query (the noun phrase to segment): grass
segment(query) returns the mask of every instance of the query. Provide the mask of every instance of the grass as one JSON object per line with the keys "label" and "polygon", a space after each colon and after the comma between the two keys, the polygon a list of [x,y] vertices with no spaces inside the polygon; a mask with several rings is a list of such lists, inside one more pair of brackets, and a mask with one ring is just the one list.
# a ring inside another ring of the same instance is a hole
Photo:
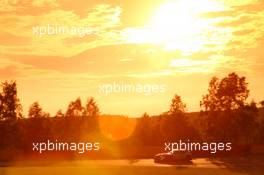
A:
{"label": "grass", "polygon": [[214,159],[209,161],[209,159],[196,159],[192,165],[170,165],[154,164],[152,159],[129,160],[86,160],[64,161],[60,162],[54,161],[26,161],[14,162],[11,164],[0,164],[0,175],[72,175],[120,175],[247,175],[252,175],[250,174],[259,175],[263,175],[264,169],[262,156],[247,157],[228,159]]}
{"label": "grass", "polygon": [[236,172],[232,172],[226,169],[218,169],[196,168],[186,168],[164,167],[143,167],[145,166],[137,167],[114,166],[104,167],[97,167],[99,168],[91,167],[77,167],[71,166],[73,167],[0,167],[0,175],[37,175],[59,175],[57,174],[66,175],[70,174],[79,175],[85,175],[89,174],[96,175],[148,175],[146,174],[155,175],[243,175],[247,173]]}

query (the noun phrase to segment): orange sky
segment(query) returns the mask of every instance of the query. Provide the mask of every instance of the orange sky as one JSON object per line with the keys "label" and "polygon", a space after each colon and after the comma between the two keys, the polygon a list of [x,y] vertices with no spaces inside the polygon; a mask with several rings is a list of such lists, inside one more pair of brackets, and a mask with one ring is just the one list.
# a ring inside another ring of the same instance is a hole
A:
{"label": "orange sky", "polygon": [[[264,100],[263,80],[264,63],[263,58],[264,52],[264,1],[250,0],[181,0],[110,0],[105,2],[93,0],[1,0],[0,5],[0,81],[12,79],[17,80],[19,96],[26,114],[31,103],[38,101],[45,110],[53,114],[59,109],[65,110],[69,102],[81,96],[84,102],[87,97],[93,96],[99,104],[102,113],[125,114],[132,116],[138,116],[144,113],[157,114],[168,110],[171,99],[175,93],[179,94],[186,103],[189,111],[199,111],[199,101],[206,92],[210,78],[215,75],[221,77],[234,70],[248,79],[251,95],[249,99]],[[99,85],[115,83],[123,84],[166,85],[165,92],[146,95],[139,93],[115,93],[106,95],[99,92]],[[52,26],[77,27],[86,27],[90,31],[83,37],[75,33],[45,35],[41,36],[33,32],[34,27]]]}

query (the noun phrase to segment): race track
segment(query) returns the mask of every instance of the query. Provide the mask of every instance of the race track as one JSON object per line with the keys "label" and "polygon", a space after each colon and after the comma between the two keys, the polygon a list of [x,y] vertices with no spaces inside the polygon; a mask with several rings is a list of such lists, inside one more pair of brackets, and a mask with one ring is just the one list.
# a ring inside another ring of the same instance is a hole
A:
{"label": "race track", "polygon": [[0,175],[59,175],[71,175],[69,174],[78,175],[85,175],[89,174],[96,175],[143,175],[147,174],[158,175],[189,175],[196,174],[207,175],[211,174],[218,175],[244,175],[246,174],[263,175],[264,165],[262,157],[257,159],[255,158],[246,158],[234,160],[229,159],[224,161],[214,159],[204,158],[198,158],[194,159],[190,162],[186,163],[162,164],[154,163],[153,159],[144,159],[122,160],[84,160],[64,161],[60,162],[52,161],[24,161],[9,163],[1,163],[0,170]]}

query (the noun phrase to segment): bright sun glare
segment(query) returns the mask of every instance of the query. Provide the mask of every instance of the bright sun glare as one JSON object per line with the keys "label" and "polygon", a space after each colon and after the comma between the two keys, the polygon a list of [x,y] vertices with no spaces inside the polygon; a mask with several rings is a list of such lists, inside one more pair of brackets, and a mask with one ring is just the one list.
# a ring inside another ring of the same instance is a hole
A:
{"label": "bright sun glare", "polygon": [[137,44],[145,43],[161,45],[164,49],[169,50],[180,50],[184,52],[189,52],[196,51],[200,50],[207,40],[207,33],[210,28],[209,22],[201,17],[201,14],[209,12],[222,10],[223,6],[217,2],[212,0],[201,0],[197,1],[183,0],[176,1],[169,1],[163,4],[155,11],[149,23],[145,26],[140,28],[132,29],[127,29],[127,40],[132,43],[139,43]]}

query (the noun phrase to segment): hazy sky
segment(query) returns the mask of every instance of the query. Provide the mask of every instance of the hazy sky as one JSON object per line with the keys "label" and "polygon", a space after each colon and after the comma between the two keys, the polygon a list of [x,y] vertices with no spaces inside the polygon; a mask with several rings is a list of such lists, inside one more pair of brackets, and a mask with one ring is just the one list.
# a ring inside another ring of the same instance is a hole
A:
{"label": "hazy sky", "polygon": [[[264,1],[250,0],[177,0],[173,1],[165,0],[113,0],[107,1],[81,0],[0,0],[0,80],[17,80],[18,86],[18,94],[26,114],[31,103],[38,101],[45,110],[53,114],[59,109],[65,110],[69,102],[80,96],[85,103],[87,97],[94,96],[102,113],[125,114],[132,116],[138,116],[144,113],[157,114],[168,110],[171,99],[175,93],[179,94],[186,103],[189,111],[198,111],[202,95],[206,93],[209,81],[212,76],[222,77],[233,71],[247,77],[251,94],[250,99],[264,100],[263,76],[264,70]],[[112,83],[136,85],[165,85],[165,92],[154,93],[147,95],[140,93],[114,93],[106,95],[100,92],[99,86]],[[60,27],[67,31],[63,33],[52,33],[52,29]],[[50,33],[43,33],[48,27],[50,27]],[[82,32],[86,32],[85,36],[81,36]]]}

